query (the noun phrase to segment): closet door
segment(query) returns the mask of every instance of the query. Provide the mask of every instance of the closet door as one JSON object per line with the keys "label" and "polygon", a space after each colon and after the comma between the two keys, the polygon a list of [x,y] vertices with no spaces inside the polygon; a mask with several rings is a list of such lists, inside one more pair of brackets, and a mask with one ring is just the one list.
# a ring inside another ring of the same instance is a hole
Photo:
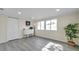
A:
{"label": "closet door", "polygon": [[9,18],[8,18],[7,31],[7,39],[9,40],[13,40],[18,38],[19,37],[19,33],[18,20],[17,19]]}

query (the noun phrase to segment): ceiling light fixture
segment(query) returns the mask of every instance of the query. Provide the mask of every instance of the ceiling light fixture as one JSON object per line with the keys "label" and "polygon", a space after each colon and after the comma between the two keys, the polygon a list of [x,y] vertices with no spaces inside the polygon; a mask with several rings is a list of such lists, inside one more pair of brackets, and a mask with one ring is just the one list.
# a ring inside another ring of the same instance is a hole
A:
{"label": "ceiling light fixture", "polygon": [[17,13],[20,15],[23,13],[20,11]]}
{"label": "ceiling light fixture", "polygon": [[31,17],[31,19],[34,19],[34,17]]}
{"label": "ceiling light fixture", "polygon": [[61,9],[56,9],[57,12],[61,11],[59,10]]}

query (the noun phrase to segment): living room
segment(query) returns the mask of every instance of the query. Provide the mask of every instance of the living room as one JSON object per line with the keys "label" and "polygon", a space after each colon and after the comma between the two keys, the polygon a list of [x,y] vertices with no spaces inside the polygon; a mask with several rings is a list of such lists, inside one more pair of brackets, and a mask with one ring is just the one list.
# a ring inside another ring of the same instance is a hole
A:
{"label": "living room", "polygon": [[[0,32],[0,50],[2,51],[57,51],[55,50],[60,51],[79,51],[79,46],[78,48],[79,42],[78,38],[76,38],[72,36],[72,38],[72,39],[69,39],[72,40],[73,38],[73,43],[74,41],[75,43],[76,44],[69,43],[67,37],[65,35],[66,33],[64,28],[68,25],[71,24],[71,25],[76,24],[78,24],[79,22],[79,9],[77,8],[0,8],[0,29],[1,27]],[[53,46],[52,49],[50,50],[51,46]],[[67,36],[70,37],[71,37],[71,36]],[[72,35],[74,35],[73,33]],[[77,34],[78,36],[78,33]],[[72,46],[73,45],[75,46]]]}

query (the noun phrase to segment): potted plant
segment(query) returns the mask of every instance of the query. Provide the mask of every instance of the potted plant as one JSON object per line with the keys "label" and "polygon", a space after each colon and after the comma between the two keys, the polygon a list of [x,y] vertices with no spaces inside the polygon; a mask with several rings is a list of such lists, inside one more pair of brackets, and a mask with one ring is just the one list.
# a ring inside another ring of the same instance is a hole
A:
{"label": "potted plant", "polygon": [[77,34],[79,33],[78,26],[79,24],[77,23],[75,24],[70,24],[68,25],[64,28],[65,32],[65,36],[66,36],[68,40],[68,44],[72,46],[76,46],[76,44],[73,40],[74,38],[78,38],[78,35]]}

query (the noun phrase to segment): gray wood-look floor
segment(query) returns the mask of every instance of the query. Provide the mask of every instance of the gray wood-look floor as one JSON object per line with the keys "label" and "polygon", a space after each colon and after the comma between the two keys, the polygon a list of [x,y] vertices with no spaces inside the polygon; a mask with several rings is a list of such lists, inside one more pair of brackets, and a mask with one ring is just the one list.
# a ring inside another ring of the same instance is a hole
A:
{"label": "gray wood-look floor", "polygon": [[10,41],[9,41],[5,43],[0,44],[0,51],[41,51],[42,48],[50,42],[55,42],[53,43],[61,44],[63,47],[64,51],[79,51],[79,47],[72,47],[68,45],[65,43],[53,40],[43,38],[37,37],[31,37],[29,38],[17,39]]}

